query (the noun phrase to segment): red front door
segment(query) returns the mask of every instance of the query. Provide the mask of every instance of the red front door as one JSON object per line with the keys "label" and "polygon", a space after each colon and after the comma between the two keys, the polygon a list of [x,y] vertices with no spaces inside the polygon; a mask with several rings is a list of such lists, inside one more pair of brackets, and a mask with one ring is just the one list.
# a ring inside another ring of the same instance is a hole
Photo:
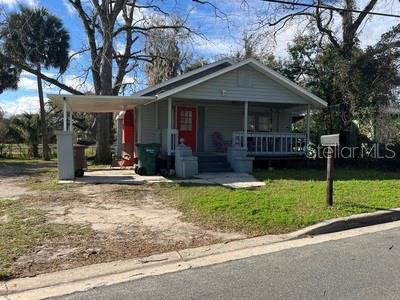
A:
{"label": "red front door", "polygon": [[182,137],[184,140],[184,144],[191,147],[192,151],[196,152],[196,143],[197,121],[197,109],[194,107],[177,107],[177,126],[179,133],[179,142]]}

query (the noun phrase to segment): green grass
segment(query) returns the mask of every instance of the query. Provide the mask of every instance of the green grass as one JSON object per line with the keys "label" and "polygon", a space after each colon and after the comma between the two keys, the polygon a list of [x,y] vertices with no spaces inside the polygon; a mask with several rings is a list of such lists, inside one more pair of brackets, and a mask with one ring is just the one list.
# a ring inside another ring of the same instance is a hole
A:
{"label": "green grass", "polygon": [[46,217],[44,212],[37,209],[25,208],[22,202],[18,201],[0,200],[0,281],[13,276],[13,261],[17,258],[49,240],[76,235],[84,237],[92,233],[89,228],[85,227],[57,224],[50,224],[46,223]]}
{"label": "green grass", "polygon": [[254,172],[254,176],[266,183],[265,187],[252,190],[234,190],[218,186],[179,185],[168,189],[168,196],[183,213],[188,220],[197,222],[212,228],[217,228],[240,231],[251,234],[274,233],[283,233],[293,231],[314,224],[323,220],[355,214],[400,206],[400,173],[371,170],[355,170],[342,168],[335,170],[334,197],[334,208],[328,209],[325,205],[325,171],[312,169],[261,171]]}
{"label": "green grass", "polygon": [[26,158],[0,158],[0,166],[1,164],[5,165],[20,164],[49,164],[54,163],[58,160],[55,159],[50,160],[52,161],[45,161],[40,159]]}

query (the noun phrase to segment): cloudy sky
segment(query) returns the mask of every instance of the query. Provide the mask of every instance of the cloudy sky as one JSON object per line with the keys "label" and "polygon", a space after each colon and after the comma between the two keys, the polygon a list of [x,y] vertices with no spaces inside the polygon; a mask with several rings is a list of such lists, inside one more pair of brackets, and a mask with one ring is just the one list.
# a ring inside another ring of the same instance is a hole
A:
{"label": "cloudy sky", "polygon": [[[227,18],[227,21],[221,13],[217,12],[209,5],[202,5],[194,3],[190,0],[166,0],[163,5],[165,10],[179,14],[188,20],[189,24],[193,29],[202,34],[206,38],[194,37],[190,46],[195,55],[213,60],[233,52],[241,47],[241,37],[244,30],[254,27],[258,17],[268,15],[274,7],[264,3],[260,0],[216,0],[212,1],[221,9]],[[64,0],[0,0],[0,5],[10,11],[17,9],[18,3],[33,6],[43,6],[62,19],[71,36],[71,53],[80,49],[86,44],[85,38],[81,24],[73,8]],[[24,112],[34,112],[38,110],[37,86],[35,77],[23,71],[19,85],[18,91],[7,91],[0,95],[0,107],[9,115]],[[400,19],[374,16],[363,27],[359,38],[363,47],[373,44],[379,39],[380,35],[399,22]],[[297,34],[305,31],[304,25],[291,24],[279,33],[275,41],[268,39],[263,42],[263,46],[274,52],[276,56],[285,57],[287,46]],[[82,90],[91,90],[90,82],[82,86],[82,80],[78,78],[82,70],[87,64],[88,60],[85,55],[77,55],[73,60],[68,71],[62,78],[63,82]],[[400,2],[392,0],[380,0],[376,11],[400,14]],[[44,93],[57,93],[60,91],[53,86],[44,85]],[[135,82],[135,75],[126,77],[126,82]],[[49,69],[46,74],[50,76],[56,76],[56,71]],[[358,0],[360,7],[366,4],[367,0]],[[302,2],[313,2],[310,0],[305,0]]]}

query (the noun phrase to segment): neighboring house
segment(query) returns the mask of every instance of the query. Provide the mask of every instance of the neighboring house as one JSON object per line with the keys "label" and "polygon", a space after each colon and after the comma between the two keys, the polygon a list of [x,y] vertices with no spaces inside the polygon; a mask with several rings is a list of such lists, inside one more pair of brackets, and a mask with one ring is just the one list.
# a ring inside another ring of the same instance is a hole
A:
{"label": "neighboring house", "polygon": [[[228,59],[224,59],[148,88],[128,97],[49,95],[53,102],[71,111],[88,111],[95,112],[124,110],[119,116],[120,148],[135,157],[134,145],[138,143],[160,143],[164,157],[181,157],[181,147],[177,144],[183,144],[190,148],[192,153],[186,151],[183,155],[200,158],[193,160],[200,171],[223,170],[232,168],[237,171],[251,171],[253,159],[273,157],[288,158],[294,156],[304,155],[304,147],[309,139],[309,125],[305,133],[292,133],[292,112],[306,111],[306,124],[309,124],[310,110],[327,107],[327,103],[254,59],[249,59],[236,63]],[[176,168],[181,167],[177,161]]]}

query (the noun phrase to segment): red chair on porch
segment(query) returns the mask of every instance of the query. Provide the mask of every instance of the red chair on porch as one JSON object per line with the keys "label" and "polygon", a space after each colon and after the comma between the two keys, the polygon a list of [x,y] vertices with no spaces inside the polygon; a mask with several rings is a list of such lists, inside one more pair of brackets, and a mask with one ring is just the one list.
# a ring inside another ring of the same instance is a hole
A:
{"label": "red chair on porch", "polygon": [[228,145],[229,147],[229,142],[223,140],[223,137],[221,133],[219,132],[214,132],[212,135],[212,140],[216,148],[216,151],[219,152],[226,152],[227,150]]}

